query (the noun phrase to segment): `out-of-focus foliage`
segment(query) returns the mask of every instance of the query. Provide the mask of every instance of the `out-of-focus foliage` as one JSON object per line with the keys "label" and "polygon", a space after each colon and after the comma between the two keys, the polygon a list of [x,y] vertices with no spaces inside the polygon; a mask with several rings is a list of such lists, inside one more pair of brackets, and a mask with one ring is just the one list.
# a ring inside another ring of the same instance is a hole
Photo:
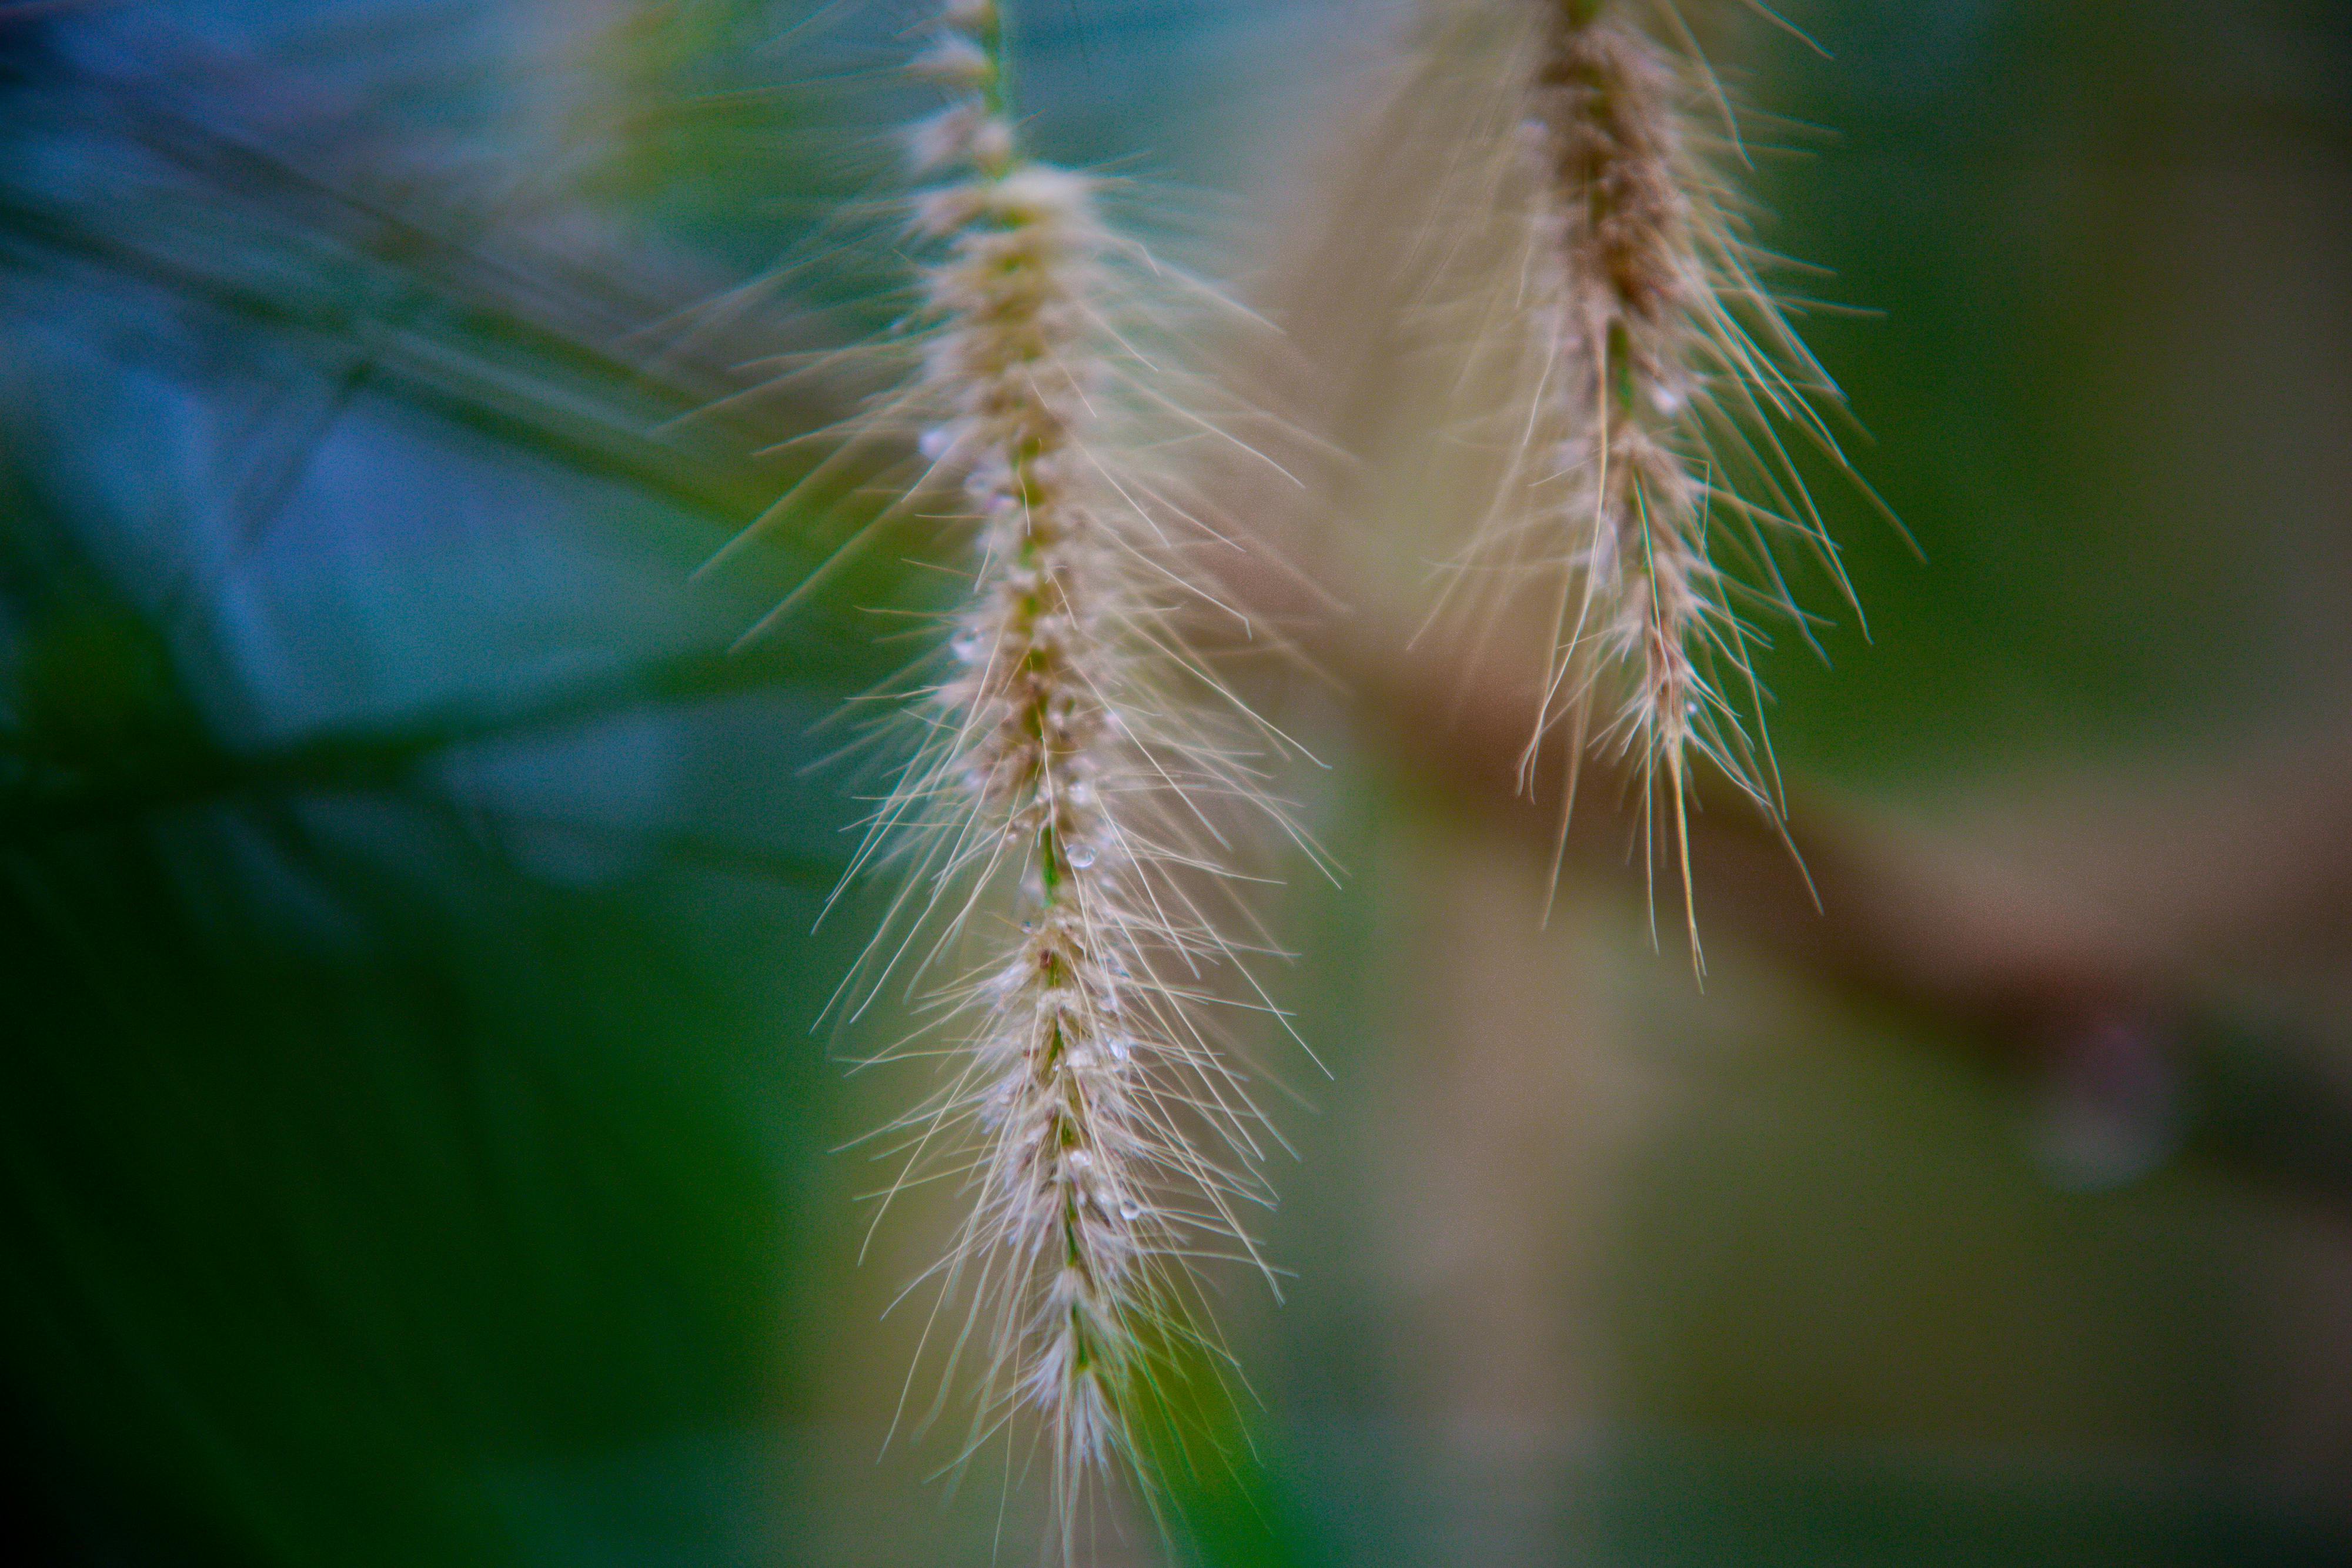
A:
{"label": "out-of-focus foliage", "polygon": [[[855,505],[800,509],[722,572],[694,570],[801,473],[824,402],[796,389],[734,403],[745,363],[888,321],[891,256],[829,256],[835,215],[886,187],[898,6],[770,6],[749,0],[99,0],[0,7],[0,1362],[18,1555],[68,1563],[977,1563],[1029,1554],[1036,1500],[981,1466],[962,1490],[922,1484],[952,1446],[885,1436],[912,1328],[884,1309],[929,1246],[887,1229],[858,1263],[871,1167],[838,1149],[899,1103],[842,1070],[858,1042],[814,1029],[868,920],[856,902],[818,925],[860,808],[843,706],[899,666],[905,612],[937,602],[942,547],[919,524],[876,545],[758,644],[730,644],[853,526]],[[1535,873],[1338,733],[1308,809],[1353,880],[1290,896],[1284,993],[1336,1076],[1283,1118],[1302,1152],[1271,1234],[1290,1303],[1233,1302],[1255,1399],[1176,1474],[1175,1546],[1202,1563],[2321,1563],[2352,1543],[2352,1395],[2337,1223],[2192,1170],[2090,1195],[2052,1182],[2006,1097],[1916,1040],[1732,956],[1704,1000],[1648,954],[1636,906],[1585,892],[1538,937]],[[1810,329],[1878,441],[1862,461],[1927,547],[1924,569],[1859,510],[1840,524],[1877,641],[1839,632],[1834,670],[1775,654],[1786,756],[1891,795],[2320,723],[2345,693],[2352,73],[2342,9],[2315,0],[2173,5],[1822,0],[1790,9],[1837,57],[1753,26],[1752,96],[1841,134],[1761,166],[1780,245],[1839,272],[1821,291],[1885,313]],[[1171,229],[1281,227],[1280,191],[1395,9],[1314,0],[1036,0],[1023,8],[1028,101],[1050,152],[1181,178]]]}

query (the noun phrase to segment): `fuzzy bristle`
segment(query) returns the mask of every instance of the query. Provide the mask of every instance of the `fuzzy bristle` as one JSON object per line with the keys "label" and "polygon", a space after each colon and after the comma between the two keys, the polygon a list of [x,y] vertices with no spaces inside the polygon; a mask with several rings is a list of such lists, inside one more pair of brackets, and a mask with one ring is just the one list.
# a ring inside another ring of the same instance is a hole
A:
{"label": "fuzzy bristle", "polygon": [[876,401],[867,433],[912,436],[923,466],[899,509],[925,497],[972,529],[978,562],[970,593],[947,627],[944,672],[914,695],[921,739],[898,784],[877,812],[856,867],[896,866],[902,890],[861,972],[865,993],[902,967],[929,1020],[890,1055],[945,1057],[945,1086],[891,1128],[905,1166],[893,1192],[946,1171],[962,1173],[971,1207],[936,1284],[929,1344],[952,1380],[968,1354],[983,1362],[970,1446],[1034,1429],[1045,1445],[1067,1555],[1077,1495],[1088,1476],[1137,1462],[1139,1408],[1152,1383],[1143,1347],[1202,1340],[1191,1262],[1220,1252],[1256,1261],[1238,1207],[1265,1198],[1255,1174],[1261,1118],[1210,1017],[1222,972],[1243,974],[1239,950],[1217,927],[1232,895],[1219,821],[1235,800],[1264,802],[1225,718],[1194,711],[1197,692],[1223,690],[1186,659],[1179,609],[1192,582],[1181,539],[1213,531],[1168,477],[1135,457],[1118,410],[1177,405],[1167,370],[1144,361],[1122,327],[1121,277],[1139,252],[1102,217],[1099,180],[1024,156],[1002,99],[1002,29],[994,5],[958,0],[942,13],[919,69],[960,95],[908,138],[913,166],[945,179],[912,200],[911,226],[938,249],[927,269],[911,379]]}
{"label": "fuzzy bristle", "polygon": [[[1601,656],[1631,686],[1612,724],[1648,758],[1677,758],[1704,737],[1703,705],[1721,702],[1698,664],[1717,603],[1705,536],[1704,436],[1692,424],[1706,392],[1702,382],[1715,287],[1696,235],[1697,214],[1671,64],[1616,5],[1595,8],[1563,0],[1555,37],[1535,80],[1537,145],[1557,205],[1572,363],[1587,371],[1587,385],[1562,384],[1573,402],[1575,466],[1591,476],[1586,591],[1600,618],[1566,637],[1561,653],[1573,653],[1581,634],[1597,635]],[[1748,777],[1734,758],[1733,777]]]}
{"label": "fuzzy bristle", "polygon": [[1468,556],[1505,554],[1503,576],[1538,565],[1551,575],[1552,646],[1526,765],[1556,731],[1634,758],[1649,822],[1668,812],[1694,962],[1701,965],[1684,820],[1702,760],[1777,821],[1782,808],[1752,656],[1766,638],[1748,612],[1759,607],[1804,626],[1782,573],[1778,549],[1792,541],[1816,558],[1851,601],[1843,569],[1783,433],[1847,467],[1823,415],[1840,398],[1760,278],[1743,203],[1727,172],[1742,155],[1727,100],[1673,0],[1499,0],[1483,9],[1504,18],[1509,86],[1488,115],[1498,155],[1479,195],[1517,214],[1511,276],[1473,316],[1483,333],[1510,340],[1500,350],[1472,345],[1525,391],[1526,403],[1504,413],[1516,444],[1498,518]]}

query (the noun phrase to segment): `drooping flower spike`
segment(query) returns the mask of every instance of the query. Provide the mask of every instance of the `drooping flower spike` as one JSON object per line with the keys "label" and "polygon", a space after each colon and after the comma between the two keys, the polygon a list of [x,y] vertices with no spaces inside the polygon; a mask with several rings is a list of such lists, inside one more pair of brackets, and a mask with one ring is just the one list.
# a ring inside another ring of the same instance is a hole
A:
{"label": "drooping flower spike", "polygon": [[1172,1345],[1220,1359],[1191,1276],[1200,1259],[1234,1257],[1264,1272],[1242,1211],[1268,1198],[1257,1174],[1265,1124],[1216,1020],[1237,983],[1249,1005],[1268,1009],[1228,927],[1245,916],[1224,833],[1236,804],[1271,813],[1254,759],[1283,745],[1186,652],[1184,625],[1204,604],[1193,551],[1236,547],[1150,453],[1173,420],[1186,435],[1215,430],[1130,315],[1126,279],[1152,267],[1102,216],[1097,179],[1029,158],[1006,105],[1004,26],[991,0],[950,0],[926,35],[913,71],[950,97],[906,138],[910,165],[931,182],[911,204],[914,235],[932,249],[915,319],[893,342],[917,350],[907,378],[875,399],[855,442],[904,441],[919,457],[895,508],[919,508],[967,529],[976,559],[970,591],[944,628],[934,672],[907,698],[920,740],[876,813],[852,873],[886,870],[898,886],[892,909],[845,993],[862,1009],[887,975],[904,977],[923,1021],[889,1056],[945,1061],[942,1087],[885,1133],[902,1169],[889,1193],[945,1175],[960,1179],[971,1207],[949,1254],[933,1271],[927,1363],[944,1364],[940,1399],[967,1380],[978,1389],[966,1454],[997,1437],[1044,1443],[1067,1556],[1078,1493],[1089,1474],[1140,1468],[1138,1430],[1161,1375],[1150,1357]]}
{"label": "drooping flower spike", "polygon": [[[1686,818],[1696,765],[1705,761],[1777,821],[1783,810],[1752,654],[1766,643],[1758,611],[1808,627],[1783,575],[1778,549],[1790,541],[1812,554],[1853,602],[1839,557],[1793,455],[1790,434],[1851,475],[1823,412],[1840,406],[1839,392],[1799,339],[1759,271],[1772,262],[1750,240],[1747,204],[1729,172],[1746,158],[1727,99],[1674,0],[1507,0],[1504,85],[1487,121],[1499,145],[1486,192],[1518,226],[1506,306],[1479,313],[1480,332],[1506,337],[1525,404],[1509,413],[1515,442],[1499,518],[1469,554],[1492,559],[1503,538],[1514,567],[1553,581],[1549,668],[1524,764],[1528,775],[1547,737],[1565,728],[1572,759],[1592,744],[1634,761],[1648,823],[1670,817],[1694,963],[1704,972],[1691,887]],[[1575,796],[1572,760],[1561,825]]]}

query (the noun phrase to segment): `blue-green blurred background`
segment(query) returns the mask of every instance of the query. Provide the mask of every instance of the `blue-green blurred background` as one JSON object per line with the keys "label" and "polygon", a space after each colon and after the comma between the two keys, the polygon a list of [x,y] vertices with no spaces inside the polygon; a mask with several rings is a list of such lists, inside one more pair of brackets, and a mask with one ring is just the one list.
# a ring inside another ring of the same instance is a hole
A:
{"label": "blue-green blurred background", "polygon": [[[719,573],[693,575],[808,459],[755,451],[839,413],[804,388],[723,406],[745,362],[862,330],[898,259],[841,217],[889,189],[885,129],[913,102],[888,72],[912,0],[0,0],[0,1392],[12,1554],[68,1564],[970,1564],[1035,1555],[1038,1490],[982,1467],[950,1490],[943,1437],[883,1442],[917,1326],[882,1311],[940,1239],[945,1208],[910,1205],[857,1260],[876,1167],[839,1147],[908,1103],[914,1082],[845,1071],[863,1042],[818,1023],[874,913],[855,896],[820,926],[865,785],[826,720],[910,656],[894,611],[936,604],[949,539],[886,539],[757,643],[730,646],[841,537],[843,509],[808,509]],[[2352,1189],[2176,1148],[2164,1104],[2081,1158],[2060,1088],[1718,936],[1708,991],[1650,950],[1638,877],[1575,876],[1544,934],[1540,857],[1307,693],[1289,714],[1332,766],[1284,784],[1350,875],[1337,890],[1292,863],[1272,920],[1298,959],[1275,977],[1330,1078],[1263,1046],[1303,1092],[1267,1233],[1289,1300],[1233,1279],[1221,1293],[1251,1391],[1175,1494],[1171,1536],[1106,1520],[1095,1559],[1230,1563],[2312,1563],[2352,1561]],[[2187,974],[2312,1094],[2352,1093],[2345,886],[2257,919],[2150,864],[2241,866],[2287,800],[2345,760],[2352,684],[2352,12],[2334,0],[1788,0],[1825,56],[1732,4],[1714,17],[1727,69],[1796,155],[1759,158],[1769,244],[1832,270],[1809,335],[1873,434],[1856,457],[1921,542],[1925,565],[1850,492],[1825,491],[1873,626],[1771,656],[1776,732],[1792,775],[1916,824],[1963,862],[2016,869],[2173,934]],[[1405,19],[1374,0],[1026,0],[1018,9],[1022,102],[1053,155],[1135,172],[1171,192],[1171,243],[1243,279],[1292,253]],[[2309,859],[2342,855],[2352,818],[2310,827]]]}

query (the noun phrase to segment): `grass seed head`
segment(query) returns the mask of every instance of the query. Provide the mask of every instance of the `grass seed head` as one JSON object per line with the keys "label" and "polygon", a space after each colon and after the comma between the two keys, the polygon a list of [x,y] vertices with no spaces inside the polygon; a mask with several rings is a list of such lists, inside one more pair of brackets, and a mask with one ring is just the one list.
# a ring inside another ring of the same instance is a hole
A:
{"label": "grass seed head", "polygon": [[1518,390],[1497,421],[1510,446],[1501,497],[1462,560],[1454,581],[1499,581],[1504,593],[1546,580],[1551,646],[1527,760],[1558,730],[1633,759],[1650,823],[1663,807],[1681,865],[1694,961],[1699,956],[1683,818],[1701,761],[1777,821],[1782,810],[1753,656],[1765,641],[1756,609],[1803,625],[1780,563],[1790,546],[1814,557],[1846,591],[1836,552],[1792,454],[1802,444],[1845,466],[1823,413],[1840,407],[1839,393],[1798,339],[1768,286],[1734,175],[1745,160],[1731,107],[1674,0],[1471,0],[1486,37],[1500,36],[1503,88],[1476,117],[1487,151],[1456,158],[1472,202],[1502,214],[1509,275],[1465,288],[1459,317],[1474,323],[1465,354]]}
{"label": "grass seed head", "polygon": [[981,1364],[967,1454],[993,1438],[1034,1433],[1049,1458],[1068,1553],[1077,1494],[1088,1477],[1135,1460],[1139,1402],[1152,1396],[1144,1345],[1205,1335],[1191,1260],[1222,1252],[1255,1261],[1241,1211],[1266,1197],[1255,1173],[1264,1126],[1246,1082],[1223,1048],[1216,977],[1243,976],[1245,950],[1220,929],[1236,906],[1222,824],[1233,801],[1264,803],[1239,710],[1203,711],[1222,687],[1185,653],[1189,549],[1223,534],[1176,476],[1155,466],[1137,424],[1183,417],[1187,387],[1160,354],[1146,360],[1127,286],[1140,253],[1101,215],[1102,181],[1027,158],[1001,101],[1003,34],[994,5],[952,0],[914,69],[954,96],[906,136],[908,166],[934,183],[911,198],[910,227],[930,247],[913,329],[887,340],[910,357],[903,377],[876,397],[852,443],[904,442],[915,457],[892,509],[942,514],[971,540],[972,581],[908,697],[913,755],[872,818],[856,868],[889,867],[900,891],[847,993],[862,1006],[893,972],[907,979],[919,1023],[897,1052],[948,1063],[933,1096],[885,1132],[902,1168],[892,1192],[942,1172],[961,1173],[968,1207],[949,1256],[938,1266],[928,1344],[952,1381],[970,1354]]}

